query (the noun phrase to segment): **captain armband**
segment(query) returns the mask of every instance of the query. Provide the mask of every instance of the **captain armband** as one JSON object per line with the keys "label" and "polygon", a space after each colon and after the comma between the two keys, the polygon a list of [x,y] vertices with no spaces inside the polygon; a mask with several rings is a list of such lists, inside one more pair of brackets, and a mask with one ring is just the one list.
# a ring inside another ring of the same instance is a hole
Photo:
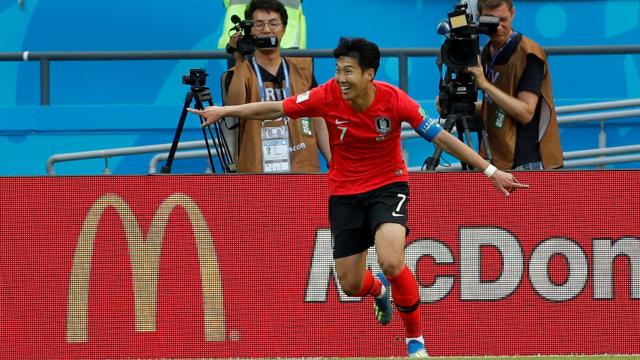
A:
{"label": "captain armband", "polygon": [[439,124],[438,119],[433,119],[425,118],[423,121],[415,130],[421,137],[431,142],[443,129]]}

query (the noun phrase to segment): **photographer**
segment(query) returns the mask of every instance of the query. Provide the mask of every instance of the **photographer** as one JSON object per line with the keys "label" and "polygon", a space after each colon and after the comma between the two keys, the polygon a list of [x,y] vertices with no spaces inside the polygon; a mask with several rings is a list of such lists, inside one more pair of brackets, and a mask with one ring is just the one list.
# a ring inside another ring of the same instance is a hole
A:
{"label": "photographer", "polygon": [[[319,148],[328,163],[331,157],[326,126],[322,118],[289,119],[284,117],[275,120],[253,121],[249,119],[238,119],[237,133],[231,139],[237,138],[236,157],[238,171],[254,173],[265,172],[320,172],[318,153]],[[251,55],[243,50],[248,35],[238,32],[231,37],[229,46],[234,55],[236,65],[222,75],[224,105],[233,105],[265,101],[280,101],[290,96],[306,92],[317,85],[313,72],[313,62],[311,58],[285,58],[281,56],[280,47],[262,48],[258,47]],[[280,41],[285,34],[288,18],[287,13],[282,3],[277,0],[251,0],[245,11],[245,19],[252,21],[251,35],[261,38],[275,37]]]}
{"label": "photographer", "polygon": [[484,98],[480,109],[483,119],[495,165],[500,169],[530,170],[559,168],[563,166],[563,160],[553,96],[550,72],[546,56],[542,48],[536,42],[511,29],[515,11],[512,0],[478,0],[479,13],[483,16],[494,16],[500,19],[500,24],[481,54],[481,63],[467,69],[474,74],[476,84],[484,93]]}

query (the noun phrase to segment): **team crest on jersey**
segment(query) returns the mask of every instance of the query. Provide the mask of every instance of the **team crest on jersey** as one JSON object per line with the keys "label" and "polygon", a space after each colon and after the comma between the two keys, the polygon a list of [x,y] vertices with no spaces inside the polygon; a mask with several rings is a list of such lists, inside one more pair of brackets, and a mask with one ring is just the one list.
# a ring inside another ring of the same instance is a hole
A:
{"label": "team crest on jersey", "polygon": [[391,130],[391,120],[385,117],[381,116],[382,117],[377,117],[375,121],[376,125],[376,129],[378,133],[378,135],[376,138],[377,141],[381,141],[386,139]]}
{"label": "team crest on jersey", "polygon": [[391,120],[385,117],[379,117],[375,119],[376,123],[376,129],[379,134],[388,134],[391,130]]}

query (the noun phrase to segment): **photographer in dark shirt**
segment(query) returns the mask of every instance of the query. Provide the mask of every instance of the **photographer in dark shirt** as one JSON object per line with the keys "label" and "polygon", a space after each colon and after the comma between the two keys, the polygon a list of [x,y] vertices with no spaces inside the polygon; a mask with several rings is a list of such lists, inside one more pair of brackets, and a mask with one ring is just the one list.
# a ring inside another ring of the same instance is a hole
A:
{"label": "photographer in dark shirt", "polygon": [[[479,15],[494,16],[500,19],[500,24],[481,54],[480,64],[467,69],[475,75],[476,86],[484,91],[484,98],[479,109],[484,121],[495,166],[500,169],[534,170],[561,168],[563,164],[556,113],[553,99],[550,73],[546,55],[542,49],[536,42],[513,30],[512,26],[515,10],[512,0],[478,0]],[[481,145],[481,153],[485,152],[485,147]]]}

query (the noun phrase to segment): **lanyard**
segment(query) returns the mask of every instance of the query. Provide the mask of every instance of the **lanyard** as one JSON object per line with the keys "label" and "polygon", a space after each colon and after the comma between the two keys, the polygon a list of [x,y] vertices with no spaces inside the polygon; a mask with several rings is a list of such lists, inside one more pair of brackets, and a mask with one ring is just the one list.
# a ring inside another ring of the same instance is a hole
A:
{"label": "lanyard", "polygon": [[[252,59],[253,66],[258,80],[259,89],[260,93],[261,101],[266,101],[266,93],[263,80],[261,74],[260,70],[254,56]],[[285,79],[285,88],[281,90],[283,90],[283,98],[287,98],[290,91],[290,86],[288,70],[287,64],[283,57],[281,64],[283,68]]]}
{"label": "lanyard", "polygon": [[494,55],[491,60],[486,69],[485,74],[487,77],[491,73],[493,73],[493,68],[496,60],[502,52],[518,34],[518,32],[514,31],[505,42],[498,50]]}

